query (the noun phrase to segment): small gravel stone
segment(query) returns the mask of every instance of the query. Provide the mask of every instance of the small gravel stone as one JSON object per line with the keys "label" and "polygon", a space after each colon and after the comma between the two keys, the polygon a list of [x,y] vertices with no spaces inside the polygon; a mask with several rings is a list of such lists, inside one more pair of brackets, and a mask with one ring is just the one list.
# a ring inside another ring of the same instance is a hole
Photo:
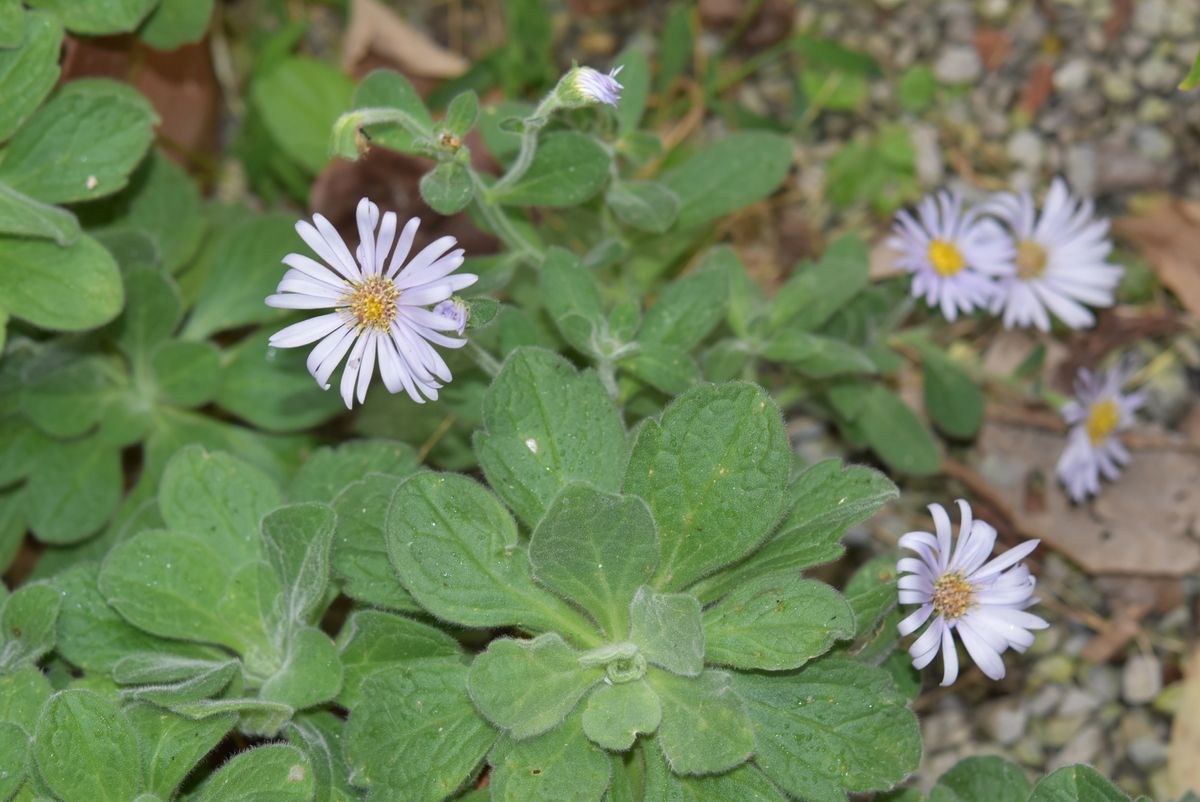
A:
{"label": "small gravel stone", "polygon": [[1080,91],[1087,85],[1090,74],[1090,67],[1086,58],[1077,57],[1069,60],[1055,71],[1053,75],[1053,86],[1061,93],[1074,93]]}
{"label": "small gravel stone", "polygon": [[1118,699],[1120,689],[1120,677],[1117,671],[1107,666],[1090,666],[1085,673],[1084,682],[1089,690],[1106,703]]}
{"label": "small gravel stone", "polygon": [[1099,709],[1103,704],[1103,700],[1091,692],[1075,687],[1070,687],[1065,694],[1057,712],[1061,715],[1073,716],[1075,715],[1091,713]]}
{"label": "small gravel stone", "polygon": [[1028,766],[1042,766],[1045,759],[1045,750],[1041,741],[1035,735],[1031,734],[1019,740],[1012,749],[1012,756],[1019,762]]}
{"label": "small gravel stone", "polygon": [[982,73],[982,62],[976,50],[970,46],[952,46],[945,49],[938,58],[934,65],[934,73],[936,78],[943,83],[970,83],[976,81]]}
{"label": "small gravel stone", "polygon": [[1136,113],[1137,122],[1149,124],[1161,123],[1169,119],[1171,112],[1171,106],[1164,98],[1154,95],[1145,96],[1139,103]]}
{"label": "small gravel stone", "polygon": [[1117,72],[1108,72],[1103,77],[1101,83],[1102,92],[1108,101],[1115,104],[1126,104],[1135,98],[1137,91],[1132,80]]}
{"label": "small gravel stone", "polygon": [[1149,37],[1155,37],[1164,33],[1169,22],[1170,4],[1168,0],[1139,0],[1134,6],[1133,27],[1137,32]]}
{"label": "small gravel stone", "polygon": [[911,126],[910,136],[915,152],[915,163],[917,180],[924,186],[933,187],[940,185],[944,178],[944,161],[937,130],[934,126],[923,124],[915,124]]}
{"label": "small gravel stone", "polygon": [[982,711],[982,722],[984,731],[995,741],[1002,745],[1007,746],[1014,744],[1025,734],[1029,720],[1029,712],[1019,699],[1014,700],[1006,700],[991,704]]}
{"label": "small gravel stone", "polygon": [[1154,654],[1140,654],[1129,657],[1122,672],[1122,698],[1130,705],[1140,705],[1150,703],[1162,690],[1162,663]]}
{"label": "small gravel stone", "polygon": [[940,711],[925,718],[922,723],[925,745],[925,749],[932,753],[959,747],[969,740],[970,726],[963,711],[958,709]]}
{"label": "small gravel stone", "polygon": [[1097,178],[1097,167],[1096,148],[1092,143],[1084,142],[1069,146],[1066,152],[1065,169],[1069,185],[1077,193],[1089,198],[1095,194]]}
{"label": "small gravel stone", "polygon": [[1037,691],[1028,701],[1028,707],[1031,714],[1035,717],[1042,717],[1047,715],[1059,705],[1065,693],[1065,688],[1060,685],[1047,685]]}
{"label": "small gravel stone", "polygon": [[1008,140],[1006,151],[1010,159],[1016,163],[1035,171],[1042,165],[1045,155],[1045,148],[1042,137],[1032,130],[1024,129],[1014,133]]}
{"label": "small gravel stone", "polygon": [[1179,79],[1178,69],[1169,60],[1155,53],[1140,63],[1136,69],[1137,82],[1144,88],[1152,90],[1166,90],[1172,88]]}
{"label": "small gravel stone", "polygon": [[1103,730],[1097,725],[1090,725],[1079,730],[1071,740],[1047,764],[1046,770],[1048,773],[1064,766],[1079,763],[1093,763],[1105,745]]}
{"label": "small gravel stone", "polygon": [[1176,682],[1169,685],[1160,692],[1155,698],[1152,705],[1154,710],[1172,716],[1176,714],[1180,708],[1183,694],[1183,682]]}
{"label": "small gravel stone", "polygon": [[1065,683],[1070,681],[1074,672],[1074,663],[1071,658],[1064,654],[1055,654],[1038,661],[1034,666],[1033,673],[1035,677],[1056,683]]}
{"label": "small gravel stone", "polygon": [[1161,739],[1153,735],[1145,735],[1136,739],[1127,746],[1127,754],[1131,761],[1139,768],[1145,771],[1154,769],[1166,763],[1168,751],[1167,744]]}
{"label": "small gravel stone", "polygon": [[1084,725],[1088,717],[1084,715],[1065,716],[1057,715],[1049,718],[1042,722],[1041,735],[1045,744],[1051,747],[1063,747],[1073,739]]}

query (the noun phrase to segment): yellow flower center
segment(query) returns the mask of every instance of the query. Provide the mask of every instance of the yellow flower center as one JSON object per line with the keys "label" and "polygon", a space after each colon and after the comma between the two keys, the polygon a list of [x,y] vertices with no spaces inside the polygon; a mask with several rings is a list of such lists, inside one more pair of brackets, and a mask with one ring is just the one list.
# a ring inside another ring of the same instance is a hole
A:
{"label": "yellow flower center", "polygon": [[1045,271],[1047,260],[1047,253],[1042,245],[1030,240],[1022,240],[1017,244],[1016,262],[1018,277],[1027,280],[1041,277]]}
{"label": "yellow flower center", "polygon": [[391,280],[381,275],[374,275],[354,285],[352,290],[345,296],[344,301],[360,327],[384,331],[388,330],[396,314],[397,302],[400,293]]}
{"label": "yellow flower center", "polygon": [[928,258],[938,274],[945,277],[953,276],[962,270],[967,265],[960,250],[952,243],[939,239],[934,239],[928,247]]}
{"label": "yellow flower center", "polygon": [[975,590],[974,586],[959,572],[943,574],[936,580],[933,587],[932,604],[935,611],[951,622],[961,617],[973,606]]}
{"label": "yellow flower center", "polygon": [[1085,427],[1088,435],[1093,445],[1098,445],[1108,438],[1115,430],[1120,420],[1120,408],[1114,399],[1107,399],[1096,403],[1090,407]]}

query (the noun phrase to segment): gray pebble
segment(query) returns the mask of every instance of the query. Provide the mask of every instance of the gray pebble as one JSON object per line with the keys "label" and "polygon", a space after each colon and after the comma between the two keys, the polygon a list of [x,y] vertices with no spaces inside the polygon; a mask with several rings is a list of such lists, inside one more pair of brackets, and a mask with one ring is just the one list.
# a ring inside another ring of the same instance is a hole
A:
{"label": "gray pebble", "polygon": [[973,46],[952,46],[945,48],[934,64],[934,73],[936,78],[943,83],[971,83],[977,80],[982,73],[982,61]]}
{"label": "gray pebble", "polygon": [[1138,654],[1130,657],[1125,664],[1122,674],[1122,697],[1128,704],[1135,705],[1147,704],[1153,700],[1162,689],[1162,668],[1160,660],[1154,654]]}

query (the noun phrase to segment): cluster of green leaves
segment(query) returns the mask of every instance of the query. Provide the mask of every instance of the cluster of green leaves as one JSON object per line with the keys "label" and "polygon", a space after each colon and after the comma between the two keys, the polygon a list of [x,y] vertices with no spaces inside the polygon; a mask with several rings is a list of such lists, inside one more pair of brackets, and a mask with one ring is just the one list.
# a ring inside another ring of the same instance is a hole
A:
{"label": "cluster of green leaves", "polygon": [[109,34],[135,31],[150,47],[173,48],[204,35],[213,0],[34,0],[27,11],[20,2],[5,2],[0,9],[0,140],[0,312],[0,348],[10,317],[49,330],[76,331],[92,329],[113,319],[122,309],[122,287],[117,264],[91,231],[81,230],[81,220],[96,199],[110,197],[125,188],[149,148],[158,119],[148,101],[128,85],[105,79],[74,80],[54,89],[61,72],[59,62],[65,30],[78,34]]}
{"label": "cluster of green leaves", "polygon": [[[495,800],[737,798],[751,790],[763,799],[840,798],[846,792],[885,789],[914,769],[920,750],[915,720],[888,672],[831,647],[872,630],[878,610],[850,599],[798,572],[838,557],[840,534],[896,495],[893,485],[875,471],[824,463],[795,474],[778,410],[761,389],[749,384],[704,385],[687,391],[628,438],[620,414],[598,376],[541,349],[519,349],[510,356],[483,401],[484,429],[474,438],[478,458],[491,489],[461,474],[417,473],[393,488],[388,505],[361,505],[374,537],[381,539],[406,598],[440,621],[467,628],[508,628],[522,635],[495,639],[473,657],[449,645],[437,660],[413,660],[414,648],[355,646],[373,654],[373,673],[357,670],[344,746],[354,781],[385,797],[444,800],[469,783],[484,760],[491,767],[489,794]],[[883,597],[895,599],[894,583],[885,581]],[[369,480],[343,494],[368,493]],[[418,626],[410,621],[406,638],[417,639]],[[426,630],[419,639],[433,643],[437,630]]]}
{"label": "cluster of green leaves", "polygon": [[[337,414],[339,401],[316,386],[304,369],[301,352],[268,353],[269,328],[246,330],[247,325],[288,319],[261,303],[277,281],[279,255],[302,246],[287,217],[246,215],[214,205],[204,208],[194,183],[170,160],[155,154],[134,174],[129,188],[79,214],[105,248],[96,247],[113,265],[126,310],[112,323],[95,331],[44,339],[14,337],[0,366],[0,435],[6,444],[0,468],[0,566],[7,566],[26,528],[63,560],[44,560],[38,571],[50,572],[80,551],[99,555],[128,518],[154,494],[165,462],[189,442],[235,451],[280,479],[314,440],[301,432]],[[124,496],[124,475],[131,457],[140,468],[137,486]]]}

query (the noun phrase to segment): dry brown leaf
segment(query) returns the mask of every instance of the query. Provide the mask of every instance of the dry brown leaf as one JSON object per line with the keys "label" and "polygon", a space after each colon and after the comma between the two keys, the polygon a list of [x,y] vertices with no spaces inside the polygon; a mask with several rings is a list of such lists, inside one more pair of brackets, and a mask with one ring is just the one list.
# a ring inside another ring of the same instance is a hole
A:
{"label": "dry brown leaf", "polygon": [[110,77],[133,84],[153,105],[161,120],[157,132],[160,142],[171,156],[188,166],[210,162],[217,146],[218,88],[209,49],[206,43],[189,44],[172,51],[159,51],[148,47],[132,36],[78,38],[67,36],[64,50],[63,81],[86,77]]}
{"label": "dry brown leaf", "polygon": [[1034,65],[1022,91],[1018,107],[1031,117],[1035,117],[1043,106],[1049,99],[1053,89],[1053,64],[1046,60],[1041,60]]}
{"label": "dry brown leaf", "polygon": [[430,39],[426,34],[402,20],[392,9],[377,0],[353,0],[349,22],[343,42],[343,68],[350,72],[371,53],[392,62],[407,75],[432,79],[456,78],[470,66],[465,58]]}
{"label": "dry brown leaf", "polygon": [[869,277],[871,281],[877,282],[905,274],[905,270],[897,264],[899,253],[888,244],[886,235],[872,245],[869,252]]}
{"label": "dry brown leaf", "polygon": [[1174,292],[1184,307],[1194,315],[1200,315],[1200,203],[1175,199],[1157,204],[1140,215],[1121,218],[1115,221],[1115,230],[1134,243],[1148,261],[1162,283]]}
{"label": "dry brown leaf", "polygon": [[1184,682],[1184,689],[1180,705],[1175,716],[1169,745],[1167,770],[1169,784],[1174,797],[1181,797],[1189,791],[1200,793],[1200,761],[1196,760],[1200,752],[1200,649],[1196,649],[1190,658],[1188,674]]}
{"label": "dry brown leaf", "polygon": [[1200,528],[1200,454],[1165,447],[1134,449],[1132,459],[1117,482],[1105,482],[1100,495],[1088,505],[1072,505],[1057,483],[1054,468],[1065,444],[1065,434],[1030,426],[989,419],[979,437],[976,470],[1013,517],[1013,522],[1024,535],[1041,538],[1094,574],[1114,573],[1171,576],[1183,576],[1200,570],[1200,543],[1195,534]]}

